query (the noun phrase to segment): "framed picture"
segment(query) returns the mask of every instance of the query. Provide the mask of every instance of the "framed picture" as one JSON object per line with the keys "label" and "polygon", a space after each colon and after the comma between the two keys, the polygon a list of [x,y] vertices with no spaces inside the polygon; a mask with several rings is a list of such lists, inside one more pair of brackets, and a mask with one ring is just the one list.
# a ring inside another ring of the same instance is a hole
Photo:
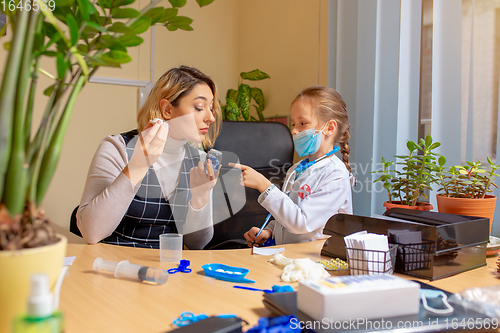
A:
{"label": "framed picture", "polygon": [[288,127],[289,127],[289,115],[285,115],[281,116],[282,115],[277,115],[272,117],[268,117],[264,120],[270,122],[278,122],[282,123]]}

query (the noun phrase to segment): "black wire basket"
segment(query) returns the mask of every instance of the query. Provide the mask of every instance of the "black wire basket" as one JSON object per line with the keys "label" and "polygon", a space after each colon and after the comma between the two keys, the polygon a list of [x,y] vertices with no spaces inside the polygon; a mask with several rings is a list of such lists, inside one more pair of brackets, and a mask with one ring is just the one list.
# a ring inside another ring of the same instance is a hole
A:
{"label": "black wire basket", "polygon": [[433,255],[433,249],[434,243],[431,241],[425,241],[425,239],[422,243],[406,244],[395,243],[399,246],[396,263],[395,270],[397,272],[403,273],[418,270],[429,270],[431,267],[431,262]]}
{"label": "black wire basket", "polygon": [[398,245],[396,244],[390,244],[388,251],[367,250],[363,249],[346,247],[347,258],[351,275],[374,274],[393,274],[397,255]]}

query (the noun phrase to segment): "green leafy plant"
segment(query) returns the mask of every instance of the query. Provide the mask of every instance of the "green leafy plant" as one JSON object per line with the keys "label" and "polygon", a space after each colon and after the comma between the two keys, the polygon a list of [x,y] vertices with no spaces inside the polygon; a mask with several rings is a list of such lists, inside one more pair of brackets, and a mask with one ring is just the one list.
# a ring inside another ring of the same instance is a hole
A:
{"label": "green leafy plant", "polygon": [[[143,40],[139,35],[156,24],[165,26],[169,30],[194,30],[191,26],[192,19],[178,14],[180,8],[186,4],[186,0],[169,0],[171,7],[155,7],[161,0],[154,0],[139,11],[130,7],[136,0],[27,0],[17,0],[13,6],[0,7],[5,10],[12,38],[5,46],[9,52],[0,93],[0,249],[10,245],[9,241],[23,233],[23,227],[5,227],[5,225],[32,225],[34,220],[44,217],[37,210],[46,192],[56,168],[68,123],[78,95],[85,84],[100,66],[117,67],[132,60],[127,50],[141,44]],[[49,97],[41,121],[37,128],[33,122],[33,107],[35,103],[35,92],[40,74],[48,76],[53,83],[43,91]],[[56,70],[53,74],[41,67],[41,58],[50,58],[54,61]],[[196,0],[200,7],[210,4],[214,0]],[[27,243],[23,241],[19,246],[24,247]]]}
{"label": "green leafy plant", "polygon": [[[420,196],[427,198],[424,190],[432,190],[431,185],[438,180],[436,173],[439,167],[436,161],[436,157],[441,155],[431,152],[442,144],[438,142],[432,142],[432,138],[429,134],[425,139],[420,139],[419,143],[408,140],[407,147],[409,151],[409,155],[396,155],[397,162],[386,162],[383,156],[381,162],[383,167],[383,171],[373,171],[373,173],[382,174],[375,182],[382,182],[383,186],[386,190],[388,195],[388,200],[391,204],[394,198],[404,205],[415,206]],[[393,170],[389,168],[394,164],[402,166],[400,170]]]}
{"label": "green leafy plant", "polygon": [[441,188],[438,189],[438,194],[448,197],[459,198],[468,198],[483,199],[487,193],[492,192],[492,187],[499,188],[494,182],[494,177],[500,176],[494,172],[500,167],[500,166],[493,163],[489,157],[486,157],[490,167],[490,171],[483,168],[480,161],[472,162],[467,161],[465,166],[452,166],[448,168],[445,167],[446,160],[443,156],[439,161],[439,170],[437,174]]}
{"label": "green leafy plant", "polygon": [[270,78],[269,75],[257,69],[253,70],[253,71],[240,73],[240,79],[238,89],[228,89],[226,96],[226,104],[221,106],[224,120],[234,120],[257,121],[256,117],[250,116],[251,100],[255,102],[254,106],[258,115],[260,122],[265,120],[263,113],[265,106],[264,94],[260,88],[252,87],[242,82],[243,80],[258,81]]}

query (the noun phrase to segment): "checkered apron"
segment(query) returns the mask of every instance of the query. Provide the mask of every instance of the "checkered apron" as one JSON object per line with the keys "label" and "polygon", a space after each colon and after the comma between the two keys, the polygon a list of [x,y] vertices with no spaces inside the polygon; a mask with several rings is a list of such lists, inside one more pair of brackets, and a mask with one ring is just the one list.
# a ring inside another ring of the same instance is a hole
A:
{"label": "checkered apron", "polygon": [[[176,223],[179,225],[185,223],[188,207],[188,203],[191,199],[190,186],[190,169],[198,164],[200,159],[198,150],[186,144],[185,153],[178,185],[173,194],[167,202],[164,197],[153,166],[151,166],[143,179],[140,187],[123,218],[113,233],[101,242],[110,244],[146,248],[159,248],[159,235],[166,233],[177,233]],[[138,137],[136,129],[129,132],[121,134],[125,142],[128,161],[131,157]]]}

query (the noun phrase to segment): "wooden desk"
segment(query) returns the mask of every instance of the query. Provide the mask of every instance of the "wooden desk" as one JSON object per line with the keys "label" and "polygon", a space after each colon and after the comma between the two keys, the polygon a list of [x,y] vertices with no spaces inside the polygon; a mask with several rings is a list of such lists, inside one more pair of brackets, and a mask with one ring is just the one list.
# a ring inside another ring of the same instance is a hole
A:
{"label": "wooden desk", "polygon": [[[262,304],[262,292],[234,289],[234,283],[216,280],[205,276],[201,266],[207,263],[218,263],[249,268],[248,278],[257,282],[250,287],[269,288],[274,284],[285,285],[280,279],[283,270],[268,262],[271,257],[251,255],[251,249],[208,251],[183,251],[183,258],[191,261],[192,272],[171,274],[165,285],[152,285],[129,280],[114,278],[111,274],[94,272],[92,267],[94,259],[98,257],[114,261],[128,260],[132,263],[168,269],[178,265],[159,262],[159,250],[139,249],[102,244],[92,245],[68,244],[67,256],[77,256],[64,281],[61,292],[60,306],[65,318],[67,332],[164,332],[173,329],[172,321],[184,311],[190,311],[196,314],[204,313],[210,315],[233,313],[246,320],[252,326],[256,324],[259,317],[272,315]],[[452,292],[458,292],[468,287],[500,284],[500,280],[495,277],[493,273],[497,258],[487,258],[487,266],[437,281],[419,280]],[[324,241],[317,241],[285,245],[285,256],[291,258],[302,258],[307,257],[315,261],[321,259],[320,252]],[[297,282],[291,286],[297,288]],[[409,279],[413,278],[401,275]]]}

